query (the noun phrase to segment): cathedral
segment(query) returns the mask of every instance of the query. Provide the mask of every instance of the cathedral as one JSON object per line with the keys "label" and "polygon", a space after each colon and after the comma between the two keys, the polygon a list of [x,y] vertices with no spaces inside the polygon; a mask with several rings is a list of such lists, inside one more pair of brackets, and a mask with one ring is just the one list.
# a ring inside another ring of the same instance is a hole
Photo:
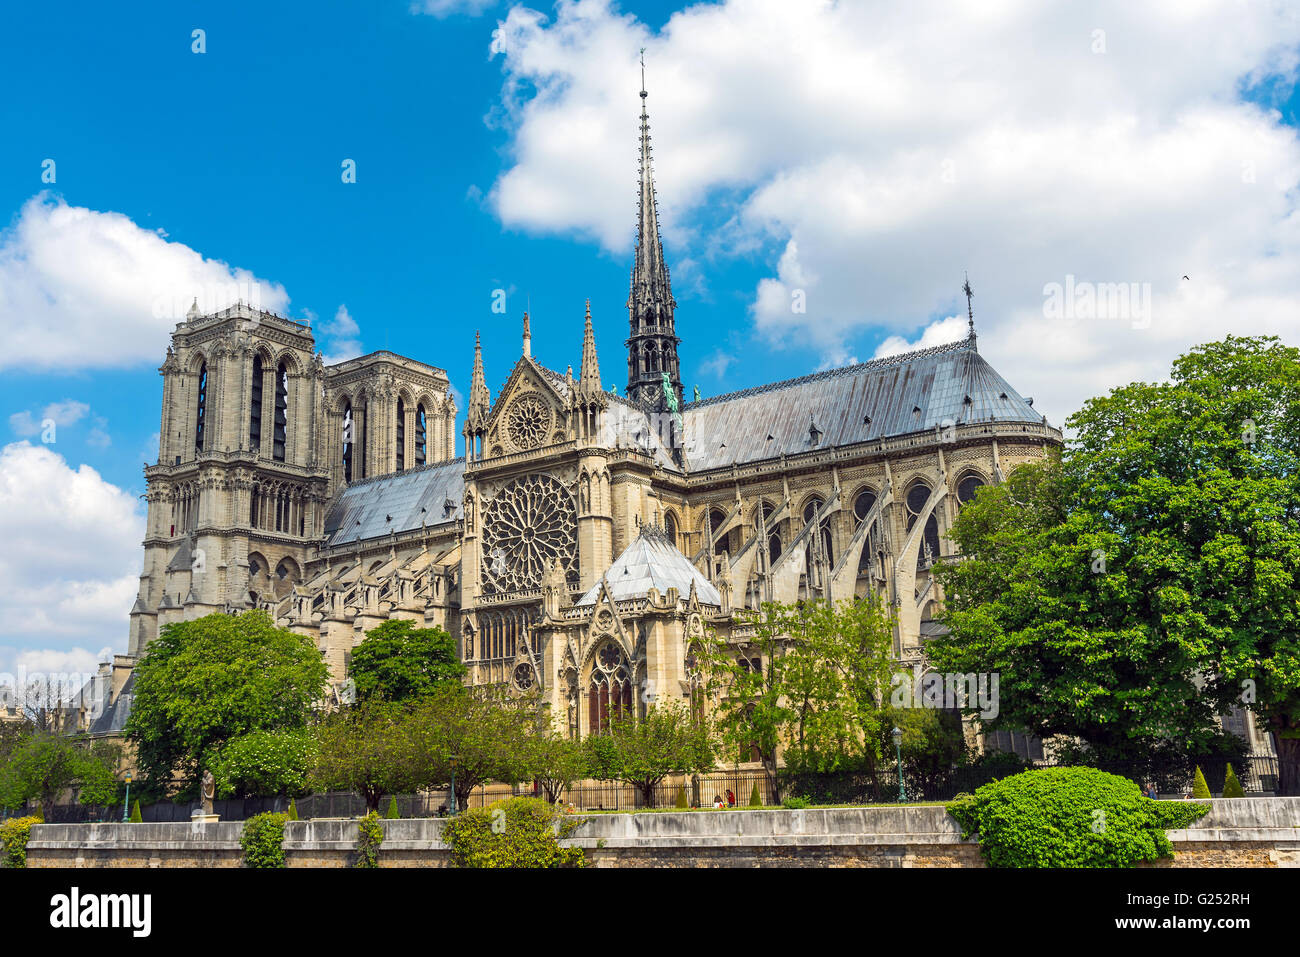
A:
{"label": "cathedral", "polygon": [[[957,511],[980,487],[1059,446],[1063,436],[979,354],[972,318],[964,340],[703,399],[683,393],[674,299],[660,236],[645,97],[642,90],[637,240],[630,285],[625,389],[603,385],[590,310],[573,332],[577,373],[546,368],[532,357],[529,316],[523,315],[520,357],[495,395],[487,386],[478,338],[462,427],[445,370],[385,350],[327,366],[308,325],[240,304],[208,316],[195,309],[174,330],[164,363],[159,460],[146,468],[148,516],[139,594],[130,614],[129,652],[114,663],[114,700],[135,659],[170,622],[253,608],[266,609],[278,624],[314,640],[330,666],[337,695],[344,698],[351,651],[381,622],[398,617],[453,634],[471,682],[542,694],[561,726],[581,737],[659,697],[688,699],[693,691],[692,641],[712,628],[745,654],[745,627],[736,614],[765,602],[878,595],[896,618],[895,654],[908,667],[923,658],[926,637],[943,632],[936,615],[943,597],[930,569],[951,548],[945,534]],[[120,728],[129,692],[103,718]]]}

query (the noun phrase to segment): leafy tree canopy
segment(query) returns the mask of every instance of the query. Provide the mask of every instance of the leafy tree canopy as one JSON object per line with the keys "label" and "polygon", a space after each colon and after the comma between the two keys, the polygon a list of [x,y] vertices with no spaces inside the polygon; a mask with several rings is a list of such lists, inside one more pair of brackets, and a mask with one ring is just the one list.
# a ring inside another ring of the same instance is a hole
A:
{"label": "leafy tree canopy", "polygon": [[353,652],[349,673],[355,682],[359,700],[377,698],[389,701],[401,701],[428,695],[441,683],[458,682],[466,672],[458,659],[454,640],[443,628],[417,628],[408,620],[389,620],[366,633],[366,638]]}
{"label": "leafy tree canopy", "polygon": [[1083,737],[1102,759],[1120,758],[1173,742],[1188,756],[1215,746],[1217,716],[1233,704],[1252,709],[1279,742],[1281,793],[1300,795],[1300,352],[1271,337],[1230,338],[1195,348],[1175,361],[1169,383],[1134,383],[1089,401],[1067,424],[1073,435],[1059,461],[1022,466],[1001,486],[983,489],[963,508],[951,531],[963,559],[941,567],[950,635],[930,643],[930,657],[940,671],[1000,673],[999,725]]}
{"label": "leafy tree canopy", "polygon": [[150,780],[165,788],[175,772],[194,784],[206,762],[214,760],[221,744],[254,731],[303,728],[312,704],[323,696],[329,671],[311,639],[274,626],[267,612],[251,611],[239,615],[213,614],[199,619],[169,624],[149,646],[135,668],[135,694],[126,728],[127,737],[137,748],[138,767]]}

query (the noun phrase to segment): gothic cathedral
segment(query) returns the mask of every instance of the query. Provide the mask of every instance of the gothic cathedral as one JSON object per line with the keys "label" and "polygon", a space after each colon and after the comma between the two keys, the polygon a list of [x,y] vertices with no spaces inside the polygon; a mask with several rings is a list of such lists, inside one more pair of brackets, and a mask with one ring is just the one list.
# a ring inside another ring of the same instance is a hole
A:
{"label": "gothic cathedral", "polygon": [[577,374],[547,369],[531,357],[529,319],[524,315],[522,353],[495,398],[487,387],[478,340],[462,433],[464,455],[456,457],[456,409],[444,370],[384,351],[325,366],[309,326],[240,304],[206,316],[194,309],[176,328],[164,364],[160,460],[146,469],[148,514],[143,567],[124,669],[169,622],[256,607],[317,643],[341,689],[353,649],[371,628],[392,617],[445,628],[454,636],[472,682],[541,693],[575,737],[600,729],[616,713],[645,708],[643,687],[668,697],[691,695],[691,640],[712,627],[742,649],[746,634],[735,613],[763,602],[878,595],[897,617],[895,653],[907,667],[921,658],[943,597],[929,569],[950,548],[945,533],[956,512],[977,488],[1060,445],[1061,435],[979,355],[973,323],[965,340],[691,402],[683,393],[674,301],[659,232],[645,97],[642,90],[638,230],[628,303],[627,384],[623,393],[603,386],[588,302]]}

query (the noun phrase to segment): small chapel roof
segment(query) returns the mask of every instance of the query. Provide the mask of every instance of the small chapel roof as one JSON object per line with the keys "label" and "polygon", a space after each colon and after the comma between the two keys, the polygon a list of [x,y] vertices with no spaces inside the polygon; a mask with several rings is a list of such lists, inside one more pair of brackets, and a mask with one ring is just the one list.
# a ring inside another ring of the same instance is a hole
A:
{"label": "small chapel roof", "polygon": [[[683,598],[688,597],[693,583],[700,604],[721,606],[721,598],[715,586],[670,542],[662,531],[647,525],[641,533],[619,556],[602,576],[614,601],[643,597],[654,587],[661,595],[675,587]],[[594,605],[599,596],[602,583],[598,582],[575,604],[579,607]]]}

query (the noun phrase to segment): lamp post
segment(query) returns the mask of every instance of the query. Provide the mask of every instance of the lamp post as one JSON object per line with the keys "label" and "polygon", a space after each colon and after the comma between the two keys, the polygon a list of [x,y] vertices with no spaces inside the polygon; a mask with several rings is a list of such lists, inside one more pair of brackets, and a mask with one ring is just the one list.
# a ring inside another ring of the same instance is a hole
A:
{"label": "lamp post", "polygon": [[124,777],[126,787],[122,821],[128,823],[129,803],[129,791],[133,778],[132,771],[127,770]]}
{"label": "lamp post", "polygon": [[899,795],[898,799],[900,803],[904,803],[906,800],[904,788],[902,767],[901,762],[901,743],[903,735],[899,728],[895,726],[892,731],[892,737],[896,750]]}
{"label": "lamp post", "polygon": [[455,787],[455,776],[458,759],[457,755],[450,755],[449,762],[451,769],[451,782],[449,802],[449,816],[455,816],[457,813],[457,801]]}

